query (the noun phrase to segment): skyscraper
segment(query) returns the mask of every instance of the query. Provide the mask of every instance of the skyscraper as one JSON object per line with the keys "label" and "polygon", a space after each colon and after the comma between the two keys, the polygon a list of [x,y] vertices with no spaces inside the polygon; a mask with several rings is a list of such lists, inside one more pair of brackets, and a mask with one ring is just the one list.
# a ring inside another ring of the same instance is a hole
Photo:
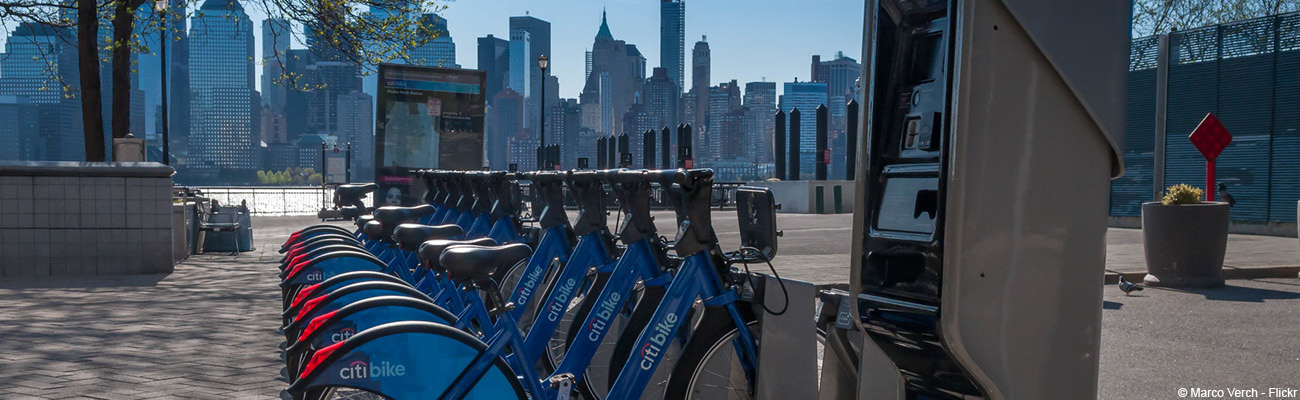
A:
{"label": "skyscraper", "polygon": [[[525,125],[529,130],[531,135],[536,136],[539,132],[539,122],[542,118],[541,109],[541,98],[537,97],[548,80],[546,76],[550,76],[552,70],[548,69],[544,76],[538,65],[538,58],[542,55],[547,55],[551,60],[551,64],[555,65],[557,59],[551,51],[551,23],[531,16],[520,16],[510,17],[509,24],[511,32],[518,31],[528,32],[529,46],[527,51],[519,56],[522,63],[516,68],[512,63],[511,70],[512,76],[515,71],[526,71],[528,78],[527,83],[529,87],[526,91],[517,89],[525,98]],[[554,107],[558,98],[558,91],[553,92],[547,89],[547,104]],[[512,59],[516,56],[512,53]]]}
{"label": "skyscraper", "polygon": [[551,117],[547,125],[549,131],[548,142],[561,145],[561,168],[566,169],[577,168],[578,151],[580,146],[581,114],[578,99],[560,99],[555,107],[551,108]]}
{"label": "skyscraper", "polygon": [[[503,170],[507,168],[509,155],[508,146],[511,139],[519,135],[523,128],[524,100],[522,96],[510,88],[506,88],[492,97],[492,108],[489,114],[488,130],[485,134],[486,157],[490,168],[496,170]],[[535,164],[518,164],[532,166]]]}
{"label": "skyscraper", "polygon": [[288,88],[284,85],[282,79],[292,37],[291,25],[288,20],[276,19],[267,19],[262,21],[262,57],[263,63],[261,87],[261,91],[263,102],[270,106],[273,113],[282,112],[285,105]]}
{"label": "skyscraper", "polygon": [[485,37],[478,38],[478,70],[486,72],[486,93],[490,95],[498,93],[507,85],[506,78],[509,68],[509,41],[494,36],[490,34]]}
{"label": "skyscraper", "polygon": [[667,69],[667,75],[675,84],[679,91],[684,87],[684,51],[685,25],[685,0],[661,0],[661,66]]}
{"label": "skyscraper", "polygon": [[[710,49],[705,35],[701,40],[695,44],[692,54],[692,84],[691,91],[696,92],[695,99],[696,103],[694,107],[695,112],[687,119],[696,127],[704,127],[708,125],[707,118],[709,99],[709,88],[711,84],[711,62]],[[702,132],[703,129],[696,128],[695,132]]]}
{"label": "skyscraper", "polygon": [[304,91],[309,114],[307,129],[309,134],[317,134],[336,135],[338,131],[340,113],[337,107],[337,98],[342,95],[361,90],[360,66],[349,61],[317,61],[307,67],[307,77],[312,85],[310,90]]}
{"label": "skyscraper", "polygon": [[44,161],[46,153],[45,142],[40,136],[41,128],[39,124],[39,105],[33,103],[26,97],[7,95],[0,95],[0,117],[6,122],[0,125],[0,161]]}
{"label": "skyscraper", "polygon": [[[622,114],[636,101],[636,97],[645,82],[645,59],[635,46],[613,38],[606,16],[602,12],[602,20],[591,51],[591,72],[584,86],[582,98],[584,113],[587,109],[585,102],[592,100],[600,101],[601,127],[595,128],[606,134],[622,133]],[[590,118],[584,114],[584,121]]]}
{"label": "skyscraper", "polygon": [[410,57],[412,64],[448,68],[459,68],[460,66],[456,63],[455,44],[448,28],[448,21],[435,13],[428,13],[421,16],[421,24],[430,34],[437,35],[434,39],[413,50]]}
{"label": "skyscraper", "polygon": [[680,112],[679,102],[681,90],[668,74],[668,68],[660,67],[654,69],[644,88],[646,104],[649,113],[653,118],[655,128],[670,127],[675,128],[678,124]]}
{"label": "skyscraper", "polygon": [[64,83],[73,91],[80,86],[74,34],[70,30],[23,22],[11,34],[5,44],[5,53],[0,60],[0,95],[13,96],[5,101],[7,110],[16,113],[39,113],[39,119],[33,127],[21,121],[6,119],[18,126],[33,128],[11,131],[15,136],[3,146],[17,145],[22,148],[5,148],[6,153],[11,154],[16,158],[0,157],[2,159],[84,161],[84,136],[82,132],[79,98],[65,98]]}
{"label": "skyscraper", "polygon": [[[818,82],[788,82],[784,84],[784,92],[780,99],[780,108],[788,114],[793,109],[798,108],[801,114],[800,125],[800,140],[797,145],[800,153],[800,167],[801,177],[790,177],[790,179],[809,179],[813,176],[816,148],[816,117],[815,110],[819,106],[827,103],[826,84]],[[795,146],[796,144],[787,142],[787,146]],[[787,126],[787,134],[790,132]]]}
{"label": "skyscraper", "polygon": [[238,0],[207,0],[191,20],[191,35],[190,58],[194,61],[190,70],[192,97],[191,134],[189,138],[190,164],[194,171],[211,178],[233,178],[222,171],[251,174],[259,165],[254,149],[251,93],[254,89],[253,63],[254,49],[252,23]]}
{"label": "skyscraper", "polygon": [[531,75],[529,71],[532,64],[536,63],[535,59],[529,59],[531,48],[531,36],[528,31],[521,29],[511,29],[510,34],[510,48],[509,55],[510,59],[509,78],[509,87],[525,98],[531,97]]}
{"label": "skyscraper", "polygon": [[862,71],[862,65],[852,58],[844,56],[842,52],[837,52],[836,59],[824,62],[820,60],[820,56],[813,56],[811,81],[826,83],[829,97],[846,97],[847,93],[853,91],[856,82]]}
{"label": "skyscraper", "polygon": [[[735,137],[725,137],[723,122],[723,116],[741,108],[742,102],[740,90],[736,80],[732,80],[710,88],[707,113],[709,117],[706,129],[699,129],[695,131],[694,151],[699,161],[710,162],[735,159],[727,155],[743,153],[732,148],[744,148],[750,144],[736,141]],[[738,130],[739,124],[734,127]]]}
{"label": "skyscraper", "polygon": [[351,181],[356,182],[371,182],[375,176],[375,166],[374,162],[375,150],[374,124],[371,123],[373,116],[371,115],[373,98],[365,93],[355,91],[337,97],[337,108],[339,116],[339,140],[347,142],[350,150]]}
{"label": "skyscraper", "polygon": [[750,150],[749,157],[754,163],[768,163],[773,162],[773,137],[775,131],[776,95],[776,87],[775,82],[751,82],[746,84],[743,100],[743,107],[746,111],[745,118],[744,134]]}
{"label": "skyscraper", "polygon": [[601,72],[599,75],[600,113],[600,129],[602,133],[616,134],[615,119],[615,103],[614,105],[615,90],[613,84],[613,80],[609,72]]}
{"label": "skyscraper", "polygon": [[[526,56],[531,62],[530,81],[538,83],[543,82],[542,73],[536,66],[536,60],[542,55],[546,55],[552,59],[552,65],[556,61],[554,56],[551,52],[551,23],[531,16],[516,16],[509,19],[510,31],[521,30],[529,33],[530,41],[529,51]],[[551,74],[548,69],[547,75]],[[534,88],[539,90],[539,86]]]}

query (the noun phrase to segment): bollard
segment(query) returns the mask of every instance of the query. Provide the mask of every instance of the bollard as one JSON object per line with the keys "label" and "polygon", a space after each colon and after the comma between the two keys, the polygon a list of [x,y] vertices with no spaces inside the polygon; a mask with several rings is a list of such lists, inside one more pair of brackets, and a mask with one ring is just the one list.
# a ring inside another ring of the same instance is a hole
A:
{"label": "bollard", "polygon": [[598,138],[596,142],[597,164],[597,169],[606,169],[607,163],[606,156],[607,154],[605,150],[606,144],[606,138],[602,136]]}
{"label": "bollard", "polygon": [[607,168],[618,168],[619,158],[617,150],[618,143],[618,136],[611,134],[608,138],[606,144],[606,148]]}
{"label": "bollard", "polygon": [[789,161],[787,167],[789,171],[788,176],[790,180],[800,180],[800,138],[801,134],[800,123],[800,112],[797,108],[793,108],[789,114],[789,125],[790,139],[787,143],[789,148]]}
{"label": "bollard", "polygon": [[672,167],[671,158],[671,132],[668,126],[663,127],[660,135],[661,147],[660,154],[661,152],[660,168],[667,169]]}
{"label": "bollard", "polygon": [[618,136],[618,154],[620,162],[619,165],[620,168],[632,168],[632,154],[630,150],[630,141],[629,136],[626,132]]}
{"label": "bollard", "polygon": [[655,145],[656,143],[655,138],[656,132],[653,130],[648,130],[643,133],[643,146],[642,151],[643,155],[642,159],[643,163],[642,167],[646,169],[655,169]]}
{"label": "bollard", "polygon": [[783,181],[787,180],[785,157],[786,147],[786,115],[784,111],[780,110],[775,114],[774,151],[775,171],[777,179]]}
{"label": "bollard", "polygon": [[827,171],[830,161],[830,154],[828,146],[828,136],[827,127],[829,115],[827,107],[823,104],[818,106],[815,112],[816,124],[815,140],[816,144],[815,165],[815,180],[823,181],[827,179]]}

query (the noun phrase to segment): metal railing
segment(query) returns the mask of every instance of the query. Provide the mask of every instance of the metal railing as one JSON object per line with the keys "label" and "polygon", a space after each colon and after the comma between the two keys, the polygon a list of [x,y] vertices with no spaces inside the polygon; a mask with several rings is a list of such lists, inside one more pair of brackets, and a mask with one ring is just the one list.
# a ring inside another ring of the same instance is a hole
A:
{"label": "metal railing", "polygon": [[[735,195],[738,188],[746,184],[742,182],[714,182],[711,203],[714,208],[721,209],[730,209],[735,208]],[[657,183],[653,183],[649,194],[651,198],[651,208],[655,210],[671,210],[671,205],[665,197],[663,188]],[[522,197],[521,198],[526,205],[520,209],[532,210],[530,206],[533,198],[533,192],[529,184],[525,183],[520,185]],[[606,191],[608,198],[606,203],[609,210],[614,210],[618,208],[616,197],[610,188],[606,184]],[[576,209],[577,204],[565,186],[565,207],[571,210]]]}
{"label": "metal railing", "polygon": [[245,201],[252,215],[278,216],[297,215],[314,215],[324,207],[330,204],[333,194],[333,189],[316,186],[278,187],[263,187],[250,186],[246,187],[195,187],[191,188],[201,192],[203,197],[215,200],[224,205],[238,205]]}

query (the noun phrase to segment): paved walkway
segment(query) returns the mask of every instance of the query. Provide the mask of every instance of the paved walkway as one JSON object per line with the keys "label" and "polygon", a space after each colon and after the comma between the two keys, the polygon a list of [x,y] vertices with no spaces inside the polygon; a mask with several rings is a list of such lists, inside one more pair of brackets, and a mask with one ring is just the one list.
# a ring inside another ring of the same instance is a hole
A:
{"label": "paved walkway", "polygon": [[[848,282],[851,247],[852,217],[847,215],[778,214],[778,227],[785,235],[779,238],[779,252],[773,263],[783,277],[811,282],[820,285],[840,285]],[[1225,265],[1229,270],[1258,270],[1262,268],[1291,267],[1284,276],[1295,277],[1300,265],[1300,241],[1294,238],[1234,234],[1229,236]],[[1107,271],[1128,274],[1145,274],[1146,270],[1141,233],[1138,229],[1110,228],[1107,234]],[[731,249],[740,244],[735,211],[714,211],[713,218],[715,229],[724,248]],[[656,225],[661,235],[671,237],[676,230],[674,215],[670,212],[655,212]],[[610,215],[610,226],[614,225],[615,215]]]}
{"label": "paved walkway", "polygon": [[279,379],[283,363],[276,351],[284,336],[276,334],[279,311],[276,262],[278,248],[290,231],[313,223],[311,218],[258,218],[255,233],[257,251],[233,257],[225,254],[196,256],[178,266],[173,274],[120,277],[66,278],[31,281],[0,281],[0,399],[37,398],[88,398],[111,399],[186,398],[219,399],[246,398],[273,398],[287,385]]}
{"label": "paved walkway", "polygon": [[[306,217],[262,218],[255,220],[257,251],[236,256],[208,255],[191,258],[169,275],[0,281],[0,399],[53,398],[141,399],[152,398],[274,398],[286,385],[278,374],[283,365],[276,348],[284,339],[276,332],[279,310],[274,252],[290,232],[316,221]],[[1293,378],[1300,375],[1300,339],[1291,333],[1300,322],[1300,280],[1287,279],[1263,281],[1230,281],[1228,288],[1189,292],[1148,289],[1139,297],[1125,297],[1109,285],[1103,330],[1102,398],[1173,398],[1174,385],[1297,385]],[[842,283],[847,280],[850,227],[848,216],[781,215],[780,228],[785,232],[776,264],[783,276],[820,283]],[[1228,264],[1248,266],[1263,263],[1297,264],[1296,239],[1232,235]],[[1108,262],[1115,268],[1140,267],[1141,247],[1136,231],[1112,229],[1109,238],[1111,252]],[[729,247],[738,244],[734,213],[720,212],[714,216],[720,239]],[[657,214],[662,235],[672,236],[672,215]]]}

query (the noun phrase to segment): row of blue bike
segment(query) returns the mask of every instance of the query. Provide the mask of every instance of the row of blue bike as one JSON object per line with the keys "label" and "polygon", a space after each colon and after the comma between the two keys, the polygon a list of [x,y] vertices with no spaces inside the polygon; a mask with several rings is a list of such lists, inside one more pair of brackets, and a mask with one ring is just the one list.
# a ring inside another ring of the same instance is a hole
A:
{"label": "row of blue bike", "polygon": [[[295,399],[385,398],[392,399],[687,399],[748,399],[756,397],[762,315],[786,312],[765,306],[764,296],[781,296],[754,282],[781,278],[750,272],[749,264],[769,264],[776,251],[775,203],[769,190],[742,186],[735,195],[741,245],[734,251],[723,251],[712,224],[713,176],[712,170],[658,170],[552,171],[517,173],[493,171],[422,171],[419,175],[427,189],[420,206],[366,208],[361,199],[376,189],[375,185],[343,185],[334,192],[342,215],[356,222],[355,230],[332,224],[315,225],[294,233],[281,248],[285,377],[291,383],[282,395]],[[674,239],[659,235],[652,207],[672,208],[676,218]],[[609,228],[610,209],[619,214],[614,231]],[[565,205],[576,206],[576,218],[571,219]]]}

